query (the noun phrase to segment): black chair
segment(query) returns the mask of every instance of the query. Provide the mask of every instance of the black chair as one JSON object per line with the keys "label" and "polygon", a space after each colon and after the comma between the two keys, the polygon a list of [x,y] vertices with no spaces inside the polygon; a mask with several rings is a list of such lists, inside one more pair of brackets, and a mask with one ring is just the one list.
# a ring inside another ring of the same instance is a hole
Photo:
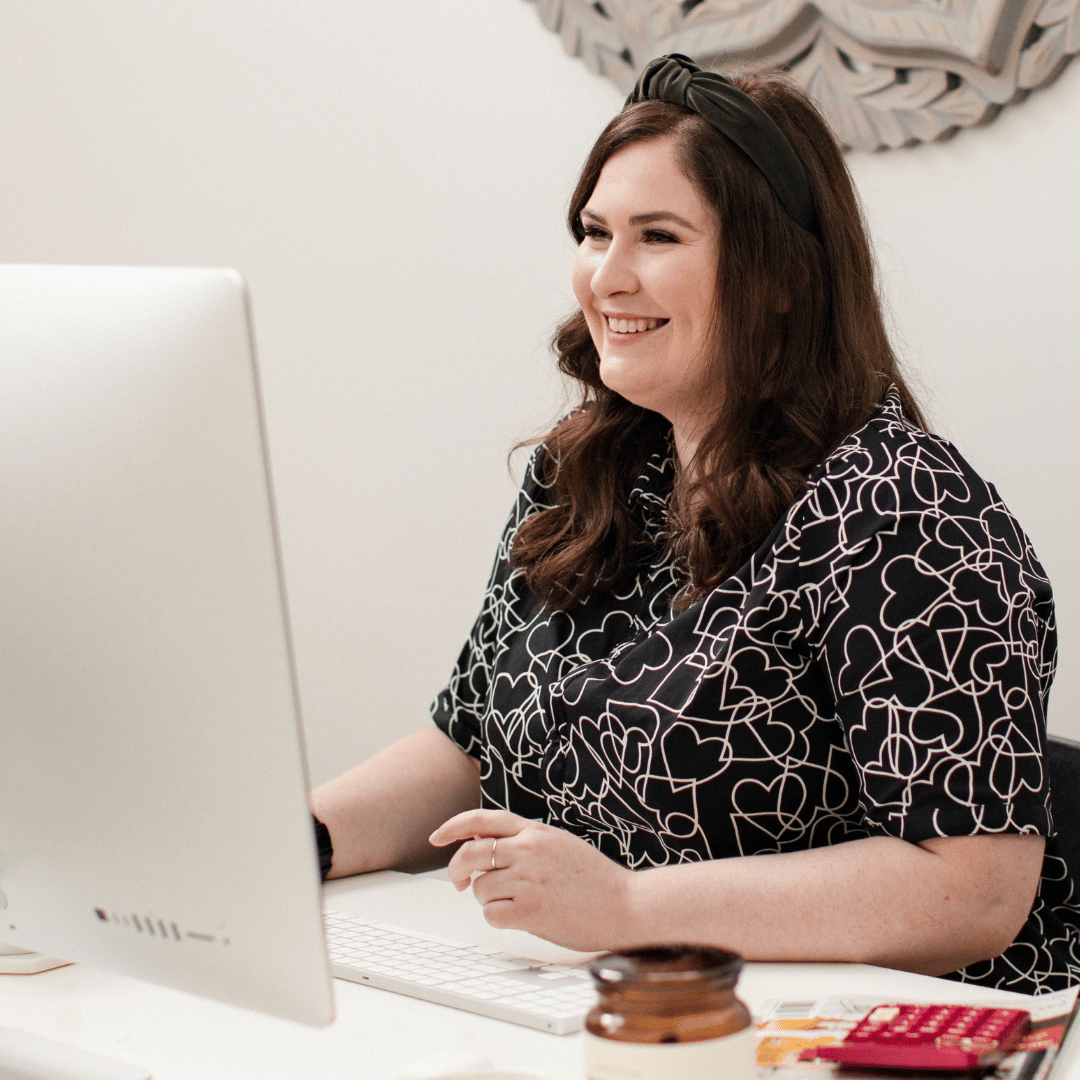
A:
{"label": "black chair", "polygon": [[1057,735],[1048,735],[1046,750],[1050,777],[1053,815],[1059,852],[1066,863],[1074,883],[1080,881],[1080,742]]}

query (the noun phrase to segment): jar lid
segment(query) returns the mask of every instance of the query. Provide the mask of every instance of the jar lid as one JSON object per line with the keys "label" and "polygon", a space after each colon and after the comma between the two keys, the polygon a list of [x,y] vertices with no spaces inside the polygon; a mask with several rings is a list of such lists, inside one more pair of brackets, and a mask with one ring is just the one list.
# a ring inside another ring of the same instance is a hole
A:
{"label": "jar lid", "polygon": [[679,986],[698,980],[735,982],[744,962],[740,955],[727,950],[705,946],[675,945],[644,947],[612,953],[592,961],[588,970],[599,985],[612,985],[643,981],[653,985]]}

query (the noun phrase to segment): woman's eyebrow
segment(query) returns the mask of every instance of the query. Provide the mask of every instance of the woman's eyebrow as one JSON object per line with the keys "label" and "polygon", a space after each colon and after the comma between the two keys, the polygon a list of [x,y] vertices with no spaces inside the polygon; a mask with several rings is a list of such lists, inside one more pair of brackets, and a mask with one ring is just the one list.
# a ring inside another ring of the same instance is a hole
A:
{"label": "woman's eyebrow", "polygon": [[700,231],[697,226],[670,211],[658,211],[634,216],[629,219],[630,225],[641,225],[654,223],[660,221],[672,221],[694,231]]}
{"label": "woman's eyebrow", "polygon": [[[697,232],[701,231],[699,227],[670,211],[658,211],[636,215],[629,219],[629,224],[635,226],[655,223],[661,221],[671,221]],[[602,215],[588,208],[581,210],[581,217],[590,219],[602,224],[606,224]]]}

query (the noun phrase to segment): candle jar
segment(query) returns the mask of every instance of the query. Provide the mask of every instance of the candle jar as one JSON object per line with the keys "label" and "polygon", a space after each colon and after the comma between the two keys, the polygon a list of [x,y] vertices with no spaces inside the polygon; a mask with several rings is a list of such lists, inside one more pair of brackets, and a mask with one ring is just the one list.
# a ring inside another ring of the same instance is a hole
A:
{"label": "candle jar", "polygon": [[749,1012],[733,991],[743,961],[735,952],[700,946],[642,947],[610,954],[593,961],[589,968],[601,998],[587,1016],[583,1038],[587,1080],[753,1080],[756,1073],[756,1039]]}

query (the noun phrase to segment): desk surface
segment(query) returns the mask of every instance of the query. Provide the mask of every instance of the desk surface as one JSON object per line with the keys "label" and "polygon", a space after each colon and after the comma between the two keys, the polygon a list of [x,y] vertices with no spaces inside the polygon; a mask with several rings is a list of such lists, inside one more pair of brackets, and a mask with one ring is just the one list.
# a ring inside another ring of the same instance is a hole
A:
{"label": "desk surface", "polygon": [[[75,965],[32,976],[0,975],[0,1025],[15,1027],[147,1067],[156,1080],[332,1080],[406,1080],[466,1066],[531,1070],[555,1080],[584,1080],[578,1037],[551,1035],[335,979],[337,1018],[329,1028],[314,1029],[119,976]],[[747,964],[737,990],[752,1010],[770,998],[866,994],[917,1000],[977,1000],[1003,996],[998,992],[864,965],[816,964]],[[532,956],[544,947],[526,936],[489,928],[469,894],[457,894],[444,880],[428,879],[419,895],[422,911],[410,913],[409,923],[451,936],[483,935],[512,951],[523,951],[523,941],[533,945]],[[397,910],[396,922],[402,922],[400,876],[389,874],[328,883],[327,906],[389,920],[388,906]],[[1054,1080],[1080,1080],[1078,1040],[1071,1039]],[[544,959],[559,957],[550,945]]]}

